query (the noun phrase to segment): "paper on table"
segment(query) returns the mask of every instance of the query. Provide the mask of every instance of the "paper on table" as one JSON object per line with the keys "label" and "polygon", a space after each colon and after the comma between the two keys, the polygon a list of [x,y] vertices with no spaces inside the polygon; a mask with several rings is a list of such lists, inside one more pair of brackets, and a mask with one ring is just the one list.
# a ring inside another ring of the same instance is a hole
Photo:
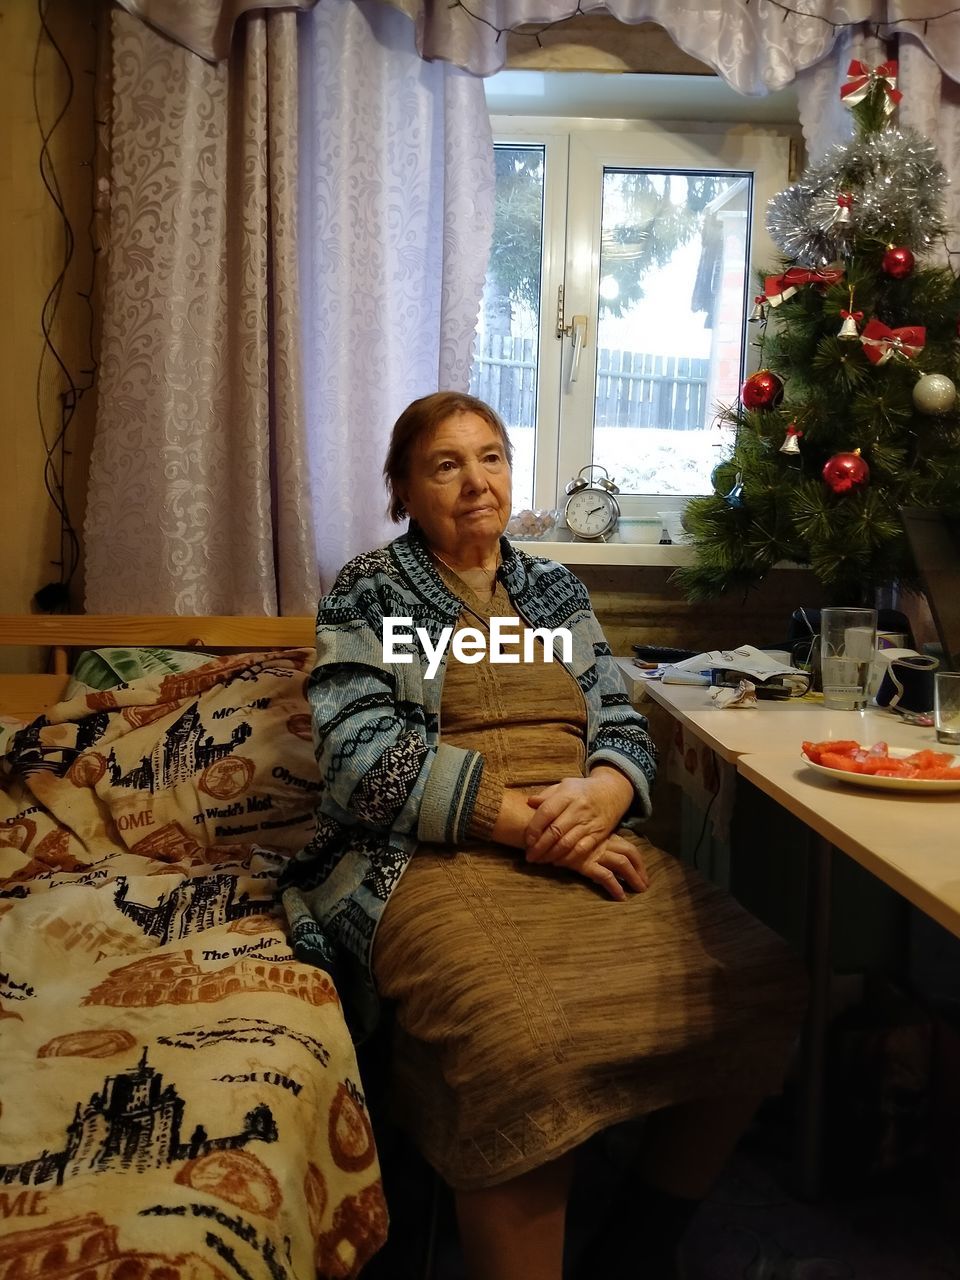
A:
{"label": "paper on table", "polygon": [[683,660],[665,669],[661,677],[664,683],[688,683],[690,673],[709,672],[716,669],[733,671],[755,682],[762,683],[772,677],[778,677],[797,692],[805,692],[810,682],[809,674],[777,659],[751,645],[741,645],[734,649],[708,651]]}

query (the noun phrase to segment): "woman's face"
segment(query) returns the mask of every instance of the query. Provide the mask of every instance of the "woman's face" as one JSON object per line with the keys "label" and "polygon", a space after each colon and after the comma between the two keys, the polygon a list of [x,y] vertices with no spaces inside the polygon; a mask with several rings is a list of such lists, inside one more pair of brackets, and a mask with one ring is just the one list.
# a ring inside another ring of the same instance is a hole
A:
{"label": "woman's face", "polygon": [[463,411],[444,419],[430,434],[420,438],[412,449],[408,478],[397,491],[411,519],[417,521],[429,545],[442,555],[463,559],[481,559],[494,551],[511,514],[512,479],[503,441],[497,429],[476,413]]}

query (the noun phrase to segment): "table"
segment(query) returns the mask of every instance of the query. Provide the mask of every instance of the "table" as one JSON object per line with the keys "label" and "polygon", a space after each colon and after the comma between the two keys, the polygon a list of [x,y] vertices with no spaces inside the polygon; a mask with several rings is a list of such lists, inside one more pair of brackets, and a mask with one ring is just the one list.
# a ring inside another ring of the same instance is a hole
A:
{"label": "table", "polygon": [[954,935],[960,937],[960,791],[940,794],[870,790],[835,781],[804,766],[793,754],[778,753],[769,755],[751,754],[740,757],[737,772],[796,816],[834,848],[843,851]]}
{"label": "table", "polygon": [[802,740],[854,739],[867,745],[885,739],[890,745],[917,749],[937,745],[933,728],[910,725],[885,710],[832,711],[811,700],[761,701],[751,710],[720,710],[713,704],[707,687],[669,684],[641,679],[638,686],[747,779],[806,825],[810,832],[807,952],[811,990],[803,1047],[798,1179],[801,1192],[811,1199],[819,1195],[821,1183],[823,1082],[826,1028],[829,1014],[831,877],[832,852],[837,848],[960,938],[960,792],[940,794],[869,790],[832,780],[804,766],[799,757]]}
{"label": "table", "polygon": [[829,1015],[831,882],[833,849],[841,850],[955,935],[960,937],[960,791],[941,794],[870,790],[835,781],[804,766],[793,753],[745,754],[737,760],[737,772],[801,820],[816,835],[810,846],[810,890],[807,944],[811,989],[804,1048],[799,1171],[800,1188],[809,1198],[817,1198],[821,1184],[823,1083],[826,1029]]}
{"label": "table", "polygon": [[818,701],[804,698],[782,700],[760,700],[754,709],[722,710],[713,705],[708,687],[665,683],[641,678],[633,686],[633,692],[645,692],[709,746],[726,762],[736,764],[743,755],[781,751],[798,757],[802,741],[854,739],[864,744],[884,740],[892,746],[916,748],[936,744],[934,728],[909,725],[892,712],[870,708],[863,711],[828,710]]}

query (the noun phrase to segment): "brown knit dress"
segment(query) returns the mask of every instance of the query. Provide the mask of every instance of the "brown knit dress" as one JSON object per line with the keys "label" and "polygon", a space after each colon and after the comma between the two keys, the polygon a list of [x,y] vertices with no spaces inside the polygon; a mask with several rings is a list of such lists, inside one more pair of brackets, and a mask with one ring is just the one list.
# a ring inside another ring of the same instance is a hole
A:
{"label": "brown knit dress", "polygon": [[[778,1090],[802,1012],[806,987],[799,964],[779,938],[721,891],[672,857],[640,839],[650,888],[619,903],[573,872],[525,863],[521,852],[481,839],[455,849],[421,844],[387,903],[375,940],[373,967],[379,992],[396,1003],[396,1054],[393,1072],[396,1112],[430,1162],[453,1188],[468,1189],[498,1184],[557,1157],[603,1127],[696,1097]],[[585,709],[578,685],[559,663],[542,660],[533,664],[447,663],[441,710],[442,740],[484,753],[487,796],[504,785],[530,792],[585,770]],[[457,577],[442,570],[446,582],[466,603],[458,625],[479,628],[491,615],[516,613],[502,587],[485,602]],[[489,833],[492,815],[477,820]]]}

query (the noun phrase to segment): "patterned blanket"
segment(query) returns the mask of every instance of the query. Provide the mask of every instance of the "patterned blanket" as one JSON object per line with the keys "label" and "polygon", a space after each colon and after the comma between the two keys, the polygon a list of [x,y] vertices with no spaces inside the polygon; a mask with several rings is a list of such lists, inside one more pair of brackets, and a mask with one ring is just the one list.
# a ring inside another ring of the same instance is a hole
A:
{"label": "patterned blanket", "polygon": [[309,838],[318,783],[303,688],[314,654],[300,650],[219,659],[188,673],[161,675],[61,703],[7,740],[0,776],[0,1278],[29,1275],[88,1280],[122,1276],[201,1280],[295,1280],[354,1276],[385,1239],[386,1217],[376,1152],[352,1046],[330,976],[293,959],[273,903],[275,878],[285,854]]}

